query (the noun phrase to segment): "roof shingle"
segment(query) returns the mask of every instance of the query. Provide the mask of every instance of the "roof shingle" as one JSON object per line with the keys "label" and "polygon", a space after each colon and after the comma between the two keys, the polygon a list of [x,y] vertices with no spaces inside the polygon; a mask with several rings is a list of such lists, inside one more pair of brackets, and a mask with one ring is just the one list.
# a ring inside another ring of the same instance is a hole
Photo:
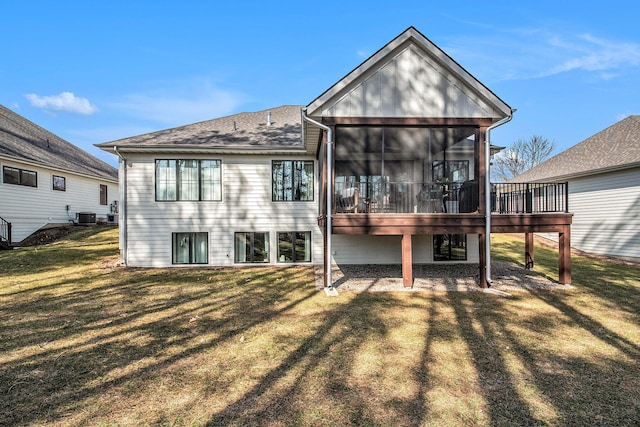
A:
{"label": "roof shingle", "polygon": [[526,182],[555,180],[587,175],[640,165],[640,115],[632,115],[603,130],[553,157],[524,173],[514,178],[512,182]]}
{"label": "roof shingle", "polygon": [[[108,150],[114,147],[123,148],[150,148],[175,147],[180,146],[192,148],[218,148],[222,147],[247,148],[262,148],[303,147],[301,135],[301,106],[283,106],[256,112],[246,112],[183,126],[135,136],[96,145],[101,148]],[[270,116],[271,123],[267,124]]]}
{"label": "roof shingle", "polygon": [[118,173],[117,169],[93,156],[76,146],[37,125],[0,104],[0,155],[48,167],[109,180],[118,180]]}

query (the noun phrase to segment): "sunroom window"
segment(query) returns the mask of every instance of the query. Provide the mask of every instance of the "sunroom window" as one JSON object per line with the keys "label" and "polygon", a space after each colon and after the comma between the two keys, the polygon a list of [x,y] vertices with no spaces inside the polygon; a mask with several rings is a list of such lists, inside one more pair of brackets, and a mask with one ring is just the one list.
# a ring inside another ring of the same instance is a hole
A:
{"label": "sunroom window", "polygon": [[[459,213],[459,192],[463,185],[472,182],[474,178],[478,128],[471,126],[426,127],[337,126],[335,136],[335,196],[337,200],[357,190],[359,203],[356,212],[437,213]],[[477,193],[477,186],[472,189]]]}

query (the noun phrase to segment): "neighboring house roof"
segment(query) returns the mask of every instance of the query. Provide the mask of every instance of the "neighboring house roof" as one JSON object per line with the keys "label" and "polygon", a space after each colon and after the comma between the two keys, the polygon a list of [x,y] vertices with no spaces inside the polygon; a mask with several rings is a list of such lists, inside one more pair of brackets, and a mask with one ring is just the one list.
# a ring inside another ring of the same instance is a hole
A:
{"label": "neighboring house roof", "polygon": [[551,158],[526,172],[514,178],[511,182],[524,182],[558,180],[583,176],[640,166],[640,115],[630,116]]}
{"label": "neighboring house roof", "polygon": [[301,106],[283,106],[256,112],[246,112],[192,124],[95,145],[103,149],[113,151],[122,149],[128,151],[145,150],[161,151],[165,150],[174,151],[180,151],[186,149],[215,149],[225,151],[243,150],[290,149],[304,149],[301,134]]}
{"label": "neighboring house roof", "polygon": [[112,181],[118,181],[118,170],[74,145],[37,125],[5,107],[0,104],[0,157],[26,162],[41,166]]}

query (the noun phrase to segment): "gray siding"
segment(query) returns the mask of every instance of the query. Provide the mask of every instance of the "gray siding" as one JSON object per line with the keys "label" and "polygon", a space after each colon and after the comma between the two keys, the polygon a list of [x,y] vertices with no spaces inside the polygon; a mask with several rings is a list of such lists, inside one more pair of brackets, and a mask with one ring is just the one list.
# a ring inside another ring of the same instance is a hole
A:
{"label": "gray siding", "polygon": [[497,113],[486,102],[463,82],[424,51],[416,46],[409,44],[396,55],[390,58],[355,84],[353,88],[325,108],[322,114],[326,116],[371,117],[494,117]]}
{"label": "gray siding", "polygon": [[[37,172],[37,187],[29,187],[20,185],[6,184],[0,178],[0,217],[12,223],[12,241],[18,242],[24,239],[37,230],[48,224],[69,224],[79,212],[95,212],[97,217],[106,219],[107,214],[111,213],[110,205],[119,200],[118,184],[112,182],[84,177],[72,173],[24,164],[14,161],[0,161],[0,174],[3,166],[19,168]],[[66,180],[66,191],[56,191],[52,189],[52,175],[63,176]],[[107,185],[108,205],[100,205],[100,184]]]}

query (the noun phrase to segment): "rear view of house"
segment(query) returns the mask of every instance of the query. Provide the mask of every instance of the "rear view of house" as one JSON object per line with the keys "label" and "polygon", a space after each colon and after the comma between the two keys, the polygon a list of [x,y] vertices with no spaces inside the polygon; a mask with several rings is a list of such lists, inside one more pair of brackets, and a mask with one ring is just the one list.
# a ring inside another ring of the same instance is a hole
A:
{"label": "rear view of house", "polygon": [[504,201],[520,195],[520,188],[493,186],[487,182],[491,129],[510,121],[513,109],[414,28],[409,28],[305,106],[282,106],[258,112],[239,114],[98,145],[120,157],[122,200],[120,245],[127,266],[314,264],[324,265],[326,286],[332,286],[330,264],[402,264],[404,286],[412,286],[412,264],[449,263],[478,263],[481,286],[490,284],[488,237],[490,232],[524,232],[545,231],[558,233],[562,243],[559,258],[560,282],[570,282],[569,231],[571,216],[563,203],[562,189],[551,183],[556,201],[554,210],[517,210]]}
{"label": "rear view of house", "polygon": [[0,105],[0,166],[2,177],[0,184],[0,244],[7,246],[17,244],[36,231],[44,227],[74,223],[94,223],[99,220],[116,222],[119,201],[118,182],[118,170],[8,109]]}

